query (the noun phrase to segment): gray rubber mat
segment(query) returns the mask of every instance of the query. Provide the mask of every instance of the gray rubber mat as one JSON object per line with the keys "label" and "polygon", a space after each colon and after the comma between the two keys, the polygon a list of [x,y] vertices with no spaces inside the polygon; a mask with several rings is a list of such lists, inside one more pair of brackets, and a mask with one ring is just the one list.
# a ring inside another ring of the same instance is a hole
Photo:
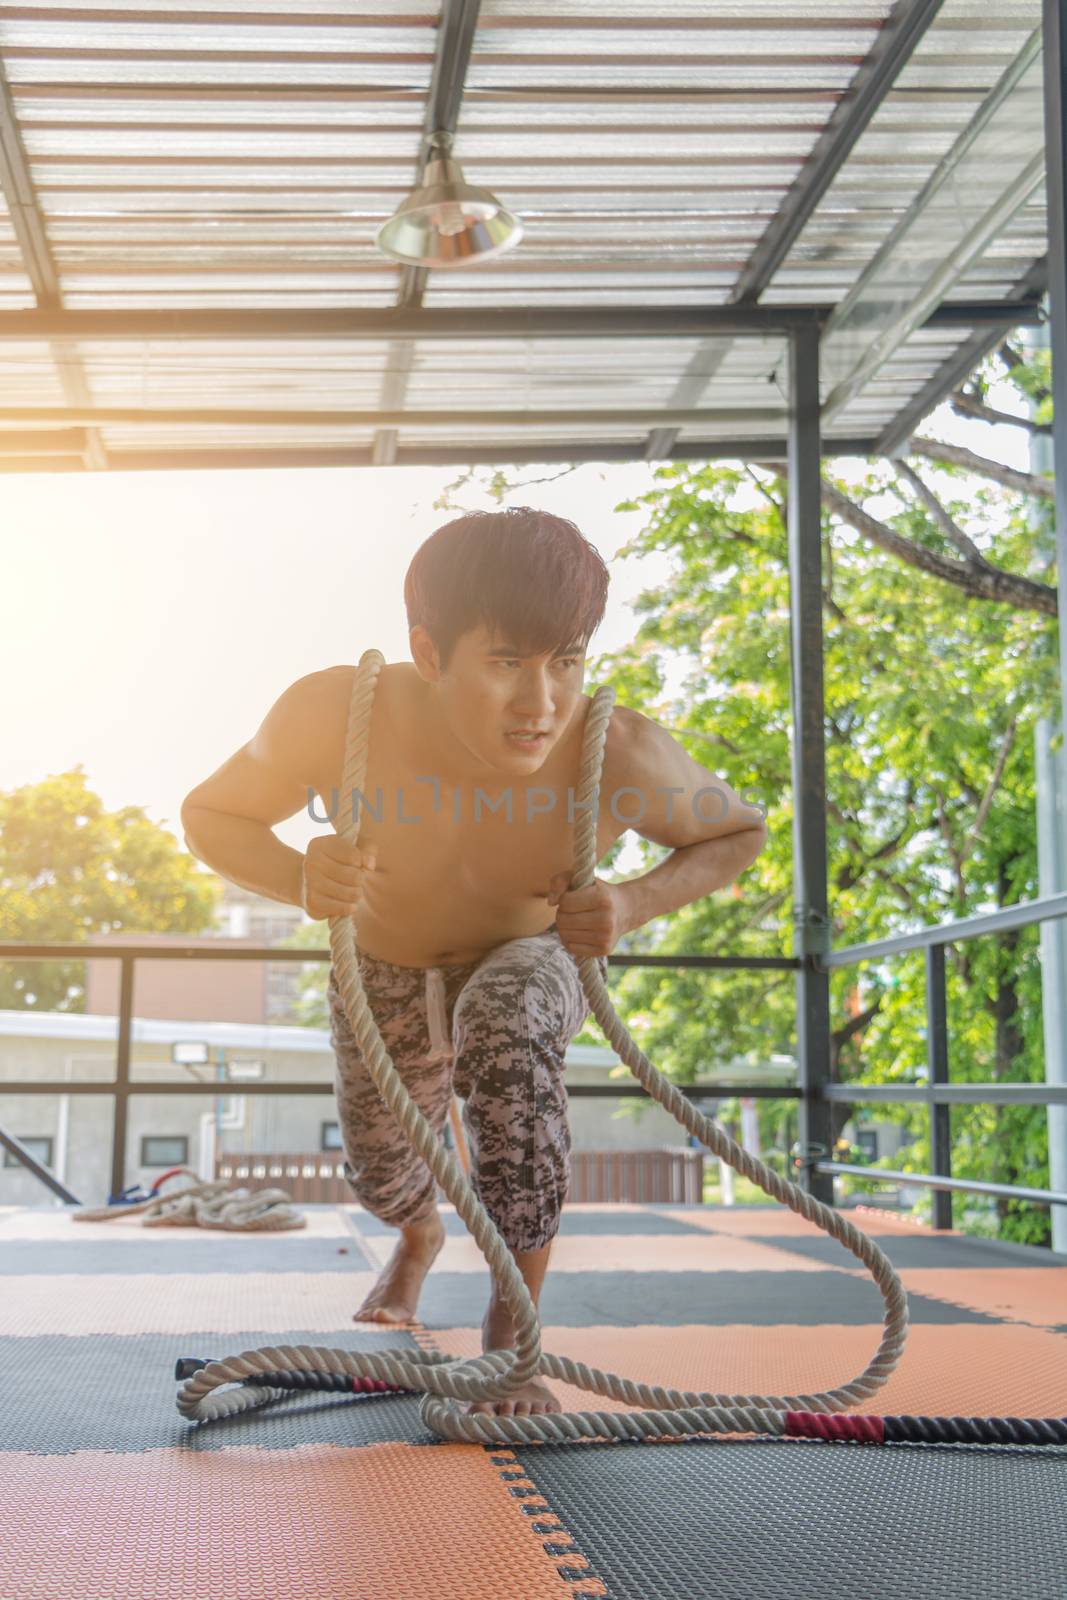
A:
{"label": "gray rubber mat", "polygon": [[[740,1323],[767,1326],[785,1323],[812,1326],[828,1323],[862,1326],[879,1324],[883,1316],[883,1300],[869,1277],[840,1272],[806,1272],[621,1272],[549,1273],[541,1297],[541,1317],[546,1324],[575,1327],[605,1324],[621,1326],[701,1324],[720,1326]],[[428,1327],[471,1326],[480,1323],[489,1289],[488,1273],[450,1273],[433,1270],[427,1278],[420,1301],[420,1318]],[[1001,1319],[913,1293],[909,1296],[910,1322],[935,1324],[998,1323]]]}
{"label": "gray rubber mat", "polygon": [[0,1240],[0,1275],[79,1274],[98,1276],[137,1274],[207,1274],[366,1271],[375,1269],[349,1232],[335,1239],[306,1235],[300,1230],[277,1234],[205,1239],[184,1236],[161,1239],[149,1228],[142,1237],[108,1240],[77,1238],[78,1225],[72,1223],[72,1239],[48,1242],[46,1249],[37,1240]]}
{"label": "gray rubber mat", "polygon": [[[1063,1267],[1063,1258],[1050,1252],[1030,1251],[1023,1260],[1005,1251],[996,1244],[977,1239],[952,1236],[915,1237],[898,1234],[878,1236],[873,1231],[870,1235],[898,1270],[930,1269],[943,1270],[1003,1270],[1024,1264],[1038,1269]],[[832,1266],[862,1266],[849,1250],[830,1237],[761,1236],[760,1244],[796,1254],[810,1260]]]}
{"label": "gray rubber mat", "polygon": [[[697,1235],[707,1236],[707,1230],[651,1208],[632,1211],[620,1208],[616,1211],[578,1212],[564,1210],[561,1219],[560,1234],[564,1236]],[[396,1236],[397,1230],[383,1223],[367,1212],[346,1213],[358,1232],[369,1236]],[[467,1237],[468,1230],[460,1217],[454,1211],[447,1211],[440,1214],[450,1237]]]}
{"label": "gray rubber mat", "polygon": [[219,1332],[113,1337],[50,1336],[0,1339],[0,1402],[5,1450],[47,1455],[69,1454],[79,1450],[144,1451],[176,1446],[216,1451],[239,1443],[273,1451],[316,1442],[353,1446],[387,1442],[431,1443],[435,1438],[419,1422],[416,1398],[404,1396],[366,1397],[311,1393],[236,1417],[202,1425],[186,1421],[176,1410],[175,1360],[180,1356],[218,1359],[285,1342],[349,1350],[416,1349],[411,1333],[396,1329],[381,1333],[346,1330],[336,1332]]}
{"label": "gray rubber mat", "polygon": [[561,1572],[573,1581],[597,1579],[606,1587],[606,1600],[966,1600],[1067,1600],[1067,1451],[852,1445],[769,1441],[526,1447],[503,1472],[524,1473],[535,1489],[514,1489],[516,1499],[543,1497],[548,1507],[531,1507],[529,1517],[551,1548],[551,1526],[536,1520],[546,1509],[558,1516],[588,1566]]}

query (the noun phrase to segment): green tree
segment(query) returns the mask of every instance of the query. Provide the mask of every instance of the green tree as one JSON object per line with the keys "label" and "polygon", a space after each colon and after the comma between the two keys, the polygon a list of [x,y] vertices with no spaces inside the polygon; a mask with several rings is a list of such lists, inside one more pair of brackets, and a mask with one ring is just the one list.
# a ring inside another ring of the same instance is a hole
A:
{"label": "green tree", "polygon": [[[110,812],[90,787],[80,764],[70,770],[0,794],[0,941],[29,943],[83,943],[94,933],[199,932],[212,925],[221,887],[217,878],[203,872],[170,832],[133,805]],[[77,1012],[84,1008],[85,964],[81,961],[0,962],[0,1008]]]}
{"label": "green tree", "polygon": [[[829,892],[834,945],[872,940],[1037,896],[1033,723],[1059,710],[1051,481],[919,433],[899,460],[872,460],[858,478],[831,462],[825,472],[823,544]],[[790,954],[793,948],[789,666],[789,593],[783,483],[775,464],[660,467],[647,494],[619,509],[644,511],[645,525],[619,558],[667,552],[671,578],[641,596],[633,643],[592,663],[591,676],[672,729],[696,758],[767,808],[770,844],[737,885],[632,934],[619,948],[749,955]],[[694,1081],[710,1060],[760,1060],[795,1047],[795,998],[792,974],[632,970],[612,980],[620,1009],[646,1054],[678,1080]],[[1043,1076],[1038,930],[1030,928],[948,947],[947,961],[951,1075],[955,1081],[1037,1081]],[[925,981],[922,953],[833,972],[831,1074],[838,1082],[904,1082],[925,1074]],[[952,1110],[955,1173],[1035,1186],[1049,1183],[1044,1108],[975,1106]],[[1047,432],[1051,405],[1047,353],[1025,361],[1007,341],[953,397],[960,414]],[[929,1171],[926,1109],[886,1106],[876,1117],[901,1122],[912,1144],[893,1164]],[[1049,1237],[1047,1210],[1003,1202],[993,1224],[1004,1237],[1044,1243]],[[786,1103],[761,1102],[764,1139],[785,1159],[796,1115]],[[1022,420],[990,406],[990,388],[1006,377],[1033,406]],[[488,488],[499,498],[517,489],[498,478]],[[852,1106],[836,1107],[836,1131],[850,1121]],[[641,841],[646,867],[664,852]]]}

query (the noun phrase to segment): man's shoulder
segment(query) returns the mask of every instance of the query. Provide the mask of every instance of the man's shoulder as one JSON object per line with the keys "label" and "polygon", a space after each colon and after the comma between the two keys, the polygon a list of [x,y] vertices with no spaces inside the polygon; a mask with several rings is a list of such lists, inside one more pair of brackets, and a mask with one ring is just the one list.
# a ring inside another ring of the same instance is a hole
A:
{"label": "man's shoulder", "polygon": [[[305,685],[304,701],[308,717],[334,745],[345,737],[357,670],[356,663],[344,663],[321,669],[300,682]],[[414,714],[415,698],[412,693],[411,677],[418,676],[412,663],[383,663],[380,671],[374,695],[375,708],[380,707],[385,724],[391,727],[408,726]]]}
{"label": "man's shoulder", "polygon": [[644,781],[649,758],[650,732],[656,726],[643,714],[626,705],[614,705],[605,731],[603,760],[600,787],[603,800],[622,787]]}
{"label": "man's shoulder", "polygon": [[[357,671],[357,663],[343,663],[320,669],[299,680],[297,684],[306,686],[305,691],[309,699],[318,699],[325,705],[347,704],[353,688]],[[404,663],[384,663],[379,673],[379,684],[391,683],[404,673]]]}
{"label": "man's shoulder", "polygon": [[293,725],[311,731],[322,726],[323,721],[331,716],[350,694],[355,668],[340,665],[312,671],[291,682],[278,702],[285,712],[287,721]]}

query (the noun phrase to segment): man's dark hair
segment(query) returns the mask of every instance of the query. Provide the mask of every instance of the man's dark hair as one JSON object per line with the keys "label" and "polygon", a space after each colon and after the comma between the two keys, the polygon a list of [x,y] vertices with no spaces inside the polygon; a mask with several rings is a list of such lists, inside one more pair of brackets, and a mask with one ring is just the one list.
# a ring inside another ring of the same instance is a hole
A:
{"label": "man's dark hair", "polygon": [[522,654],[545,654],[577,643],[584,647],[603,618],[610,574],[601,556],[571,521],[537,510],[518,506],[498,512],[471,512],[440,527],[418,548],[405,577],[404,594],[409,630],[421,623],[433,639],[444,671],[460,635],[483,624]]}

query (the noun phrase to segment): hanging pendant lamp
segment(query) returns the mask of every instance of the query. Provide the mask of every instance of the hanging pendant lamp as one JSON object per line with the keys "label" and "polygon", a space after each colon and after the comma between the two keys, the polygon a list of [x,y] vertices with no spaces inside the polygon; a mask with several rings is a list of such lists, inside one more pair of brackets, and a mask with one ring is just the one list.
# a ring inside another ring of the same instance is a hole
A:
{"label": "hanging pendant lamp", "polygon": [[406,198],[377,234],[377,246],[387,255],[406,264],[428,267],[452,267],[489,259],[515,246],[522,237],[522,223],[488,190],[467,184],[460,164],[451,158],[452,134],[439,131],[429,139],[429,155],[422,183]]}

